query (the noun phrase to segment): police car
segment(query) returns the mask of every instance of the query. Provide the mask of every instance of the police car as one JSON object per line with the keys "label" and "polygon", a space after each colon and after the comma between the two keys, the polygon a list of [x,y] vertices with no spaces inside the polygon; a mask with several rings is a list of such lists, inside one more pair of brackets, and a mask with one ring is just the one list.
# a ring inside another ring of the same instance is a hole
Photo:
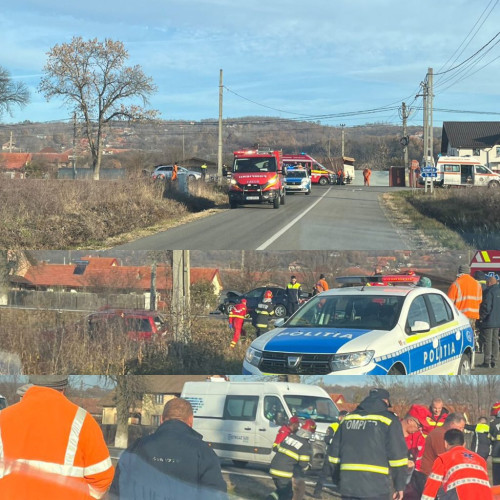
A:
{"label": "police car", "polygon": [[275,321],[276,328],[257,338],[247,350],[243,365],[243,374],[300,374],[304,375],[341,374],[397,375],[414,374],[469,374],[474,362],[474,340],[473,331],[468,320],[439,289],[411,286],[366,286],[333,289],[314,296],[286,321],[282,319]]}
{"label": "police car", "polygon": [[285,181],[285,188],[287,193],[304,193],[308,196],[311,192],[311,179],[309,175],[307,170],[303,168],[288,168],[286,172]]}

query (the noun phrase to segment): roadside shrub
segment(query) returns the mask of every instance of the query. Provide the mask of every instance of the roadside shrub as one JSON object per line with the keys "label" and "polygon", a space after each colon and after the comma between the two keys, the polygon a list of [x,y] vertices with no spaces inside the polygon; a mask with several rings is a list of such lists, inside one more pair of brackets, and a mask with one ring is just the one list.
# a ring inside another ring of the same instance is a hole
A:
{"label": "roadside shrub", "polygon": [[407,198],[410,203],[423,215],[434,218],[460,234],[463,239],[472,246],[479,248],[500,248],[500,218],[499,214],[500,204],[500,189],[473,187],[465,189],[450,189],[446,190],[436,189],[433,196],[418,191]]}

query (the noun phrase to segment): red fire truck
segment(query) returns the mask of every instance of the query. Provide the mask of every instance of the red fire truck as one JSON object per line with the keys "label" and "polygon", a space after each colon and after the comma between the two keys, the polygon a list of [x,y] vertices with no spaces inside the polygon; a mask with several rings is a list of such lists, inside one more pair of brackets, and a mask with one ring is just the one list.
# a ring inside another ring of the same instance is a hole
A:
{"label": "red fire truck", "polygon": [[285,185],[283,176],[282,157],[282,151],[267,149],[246,149],[234,152],[234,160],[228,194],[230,207],[235,209],[239,205],[250,203],[271,203],[276,210],[285,203]]}
{"label": "red fire truck", "polygon": [[475,253],[472,259],[470,264],[471,272],[472,277],[476,271],[480,271],[484,272],[487,277],[492,276],[496,277],[498,281],[500,278],[500,250],[480,250]]}

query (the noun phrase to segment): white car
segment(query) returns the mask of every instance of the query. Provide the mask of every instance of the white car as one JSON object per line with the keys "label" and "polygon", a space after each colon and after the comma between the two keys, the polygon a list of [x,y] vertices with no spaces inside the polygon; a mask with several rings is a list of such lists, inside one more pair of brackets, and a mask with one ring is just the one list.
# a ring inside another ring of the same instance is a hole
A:
{"label": "white car", "polygon": [[[164,180],[168,178],[171,178],[173,169],[173,165],[161,165],[156,167],[152,174],[152,179]],[[189,179],[194,179],[198,180],[201,179],[201,173],[195,171],[189,170],[181,166],[178,166],[178,175],[187,175]]]}
{"label": "white car", "polygon": [[474,335],[468,319],[459,311],[444,293],[436,289],[410,286],[365,286],[360,287],[333,289],[314,296],[286,321],[277,319],[274,329],[254,340],[246,352],[243,367],[243,374],[259,375],[264,374],[294,374],[309,375],[338,374],[400,375],[411,374],[469,374],[474,362]]}

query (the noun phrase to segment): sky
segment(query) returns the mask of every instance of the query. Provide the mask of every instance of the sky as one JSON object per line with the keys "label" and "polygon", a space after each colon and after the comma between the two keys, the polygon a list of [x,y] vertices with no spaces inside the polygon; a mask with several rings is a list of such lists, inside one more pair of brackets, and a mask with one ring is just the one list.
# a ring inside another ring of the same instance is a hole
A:
{"label": "sky", "polygon": [[2,123],[61,121],[70,120],[72,112],[56,99],[47,102],[37,90],[49,50],[57,44],[69,43],[74,36],[122,41],[129,54],[127,65],[139,65],[159,88],[150,101],[150,107],[159,110],[161,119],[196,121],[218,118],[219,109],[219,73],[223,70],[223,118],[266,116],[319,122],[334,127],[381,123],[402,124],[398,109],[404,101],[411,108],[408,125],[422,125],[422,102],[420,85],[431,67],[434,72],[434,126],[440,127],[443,121],[500,121],[500,36],[498,32],[499,0],[463,0],[404,2],[397,0],[200,0],[107,0],[78,2],[57,0],[23,0],[4,4],[0,12],[0,66],[8,70],[13,79],[23,81],[31,90],[31,103],[23,109],[14,108],[12,116],[4,114],[0,119]]}

